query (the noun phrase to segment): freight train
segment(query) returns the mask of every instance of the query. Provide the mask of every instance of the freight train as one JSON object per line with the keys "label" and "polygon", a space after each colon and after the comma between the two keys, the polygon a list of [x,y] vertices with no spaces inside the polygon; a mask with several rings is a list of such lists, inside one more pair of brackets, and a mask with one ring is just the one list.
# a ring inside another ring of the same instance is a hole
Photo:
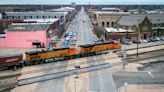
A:
{"label": "freight train", "polygon": [[[119,42],[115,41],[111,42],[107,42],[97,43],[89,44],[79,45],[78,48],[80,50],[78,50],[74,47],[58,48],[57,48],[50,50],[34,51],[26,52],[25,55],[26,53],[26,58],[23,62],[23,59],[21,58],[19,60],[15,61],[12,62],[18,62],[16,63],[8,64],[8,62],[6,62],[7,65],[5,65],[5,64],[5,62],[0,60],[0,64],[1,65],[5,66],[17,66],[19,62],[20,65],[25,65],[29,66],[27,65],[41,64],[46,62],[57,61],[61,60],[77,58],[81,57],[94,55],[103,53],[105,51],[111,50],[115,50],[115,51],[120,49],[121,48],[121,44]],[[18,57],[23,57],[24,56],[20,56]],[[1,63],[2,61],[4,64],[2,64]]]}

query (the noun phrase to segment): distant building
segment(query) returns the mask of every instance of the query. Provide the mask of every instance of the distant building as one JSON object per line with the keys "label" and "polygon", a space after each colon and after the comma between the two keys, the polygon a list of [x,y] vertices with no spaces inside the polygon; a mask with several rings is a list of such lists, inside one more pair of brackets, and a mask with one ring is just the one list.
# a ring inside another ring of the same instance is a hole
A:
{"label": "distant building", "polygon": [[45,11],[52,12],[72,12],[76,9],[72,7],[60,7],[62,8],[52,9],[47,10]]}
{"label": "distant building", "polygon": [[62,8],[52,9],[45,10],[48,12],[68,12],[66,16],[66,22],[69,21],[71,21],[76,12],[76,9],[72,7],[60,7]]}
{"label": "distant building", "polygon": [[128,12],[110,12],[106,11],[108,12],[104,11],[96,11],[93,13],[95,13],[98,26],[103,27],[114,27],[116,23],[121,17],[121,16],[125,16],[131,14]]}
{"label": "distant building", "polygon": [[117,8],[102,8],[101,11],[105,11],[114,12],[118,12],[123,11],[121,9]]}
{"label": "distant building", "polygon": [[[115,28],[105,28],[106,33],[105,31],[105,33],[106,39],[111,40],[119,40],[127,38],[127,36],[128,36],[134,39],[135,39],[136,35],[136,30],[134,29],[129,29]],[[129,35],[127,35],[127,34],[128,34]]]}
{"label": "distant building", "polygon": [[75,8],[76,7],[76,3],[74,2],[73,2],[70,4],[72,5],[70,6]]}
{"label": "distant building", "polygon": [[66,16],[68,12],[5,12],[4,16],[3,14],[3,19],[23,19],[21,20],[29,19],[48,19],[59,18],[60,20],[60,24],[62,24],[66,22]]}
{"label": "distant building", "polygon": [[38,47],[44,48],[42,47],[47,47],[47,39],[46,34],[48,33],[44,30],[28,31],[22,31],[18,30],[20,31],[7,31],[5,35],[7,36],[4,38],[0,38],[0,48],[35,48],[37,47],[33,44],[36,43],[38,44]]}
{"label": "distant building", "polygon": [[17,19],[7,20],[9,19],[1,19],[0,22],[3,23],[5,29],[9,27],[12,23],[23,23],[23,20]]}
{"label": "distant building", "polygon": [[[164,14],[131,14],[133,15],[126,16],[122,16],[118,22],[117,23],[117,28],[120,28],[128,30],[129,29],[136,30],[136,33],[138,30],[139,39],[145,39],[155,37],[164,36]],[[129,36],[126,37],[131,39],[131,37],[127,37]]]}
{"label": "distant building", "polygon": [[1,38],[0,39],[0,44],[1,42],[0,48],[32,48],[37,47],[33,45],[33,43],[37,43],[38,45],[38,47],[46,48],[49,47],[50,43],[53,46],[55,43],[50,40],[49,39],[54,37],[56,32],[59,31],[59,18],[53,19],[27,19],[25,20],[21,23],[11,23],[8,27],[5,32],[5,37]]}

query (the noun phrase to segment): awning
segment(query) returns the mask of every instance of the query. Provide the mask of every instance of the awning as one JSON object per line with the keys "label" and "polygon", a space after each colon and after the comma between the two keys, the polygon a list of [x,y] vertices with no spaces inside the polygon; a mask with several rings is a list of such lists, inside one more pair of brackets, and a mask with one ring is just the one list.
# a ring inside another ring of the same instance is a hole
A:
{"label": "awning", "polygon": [[41,45],[41,42],[39,41],[34,41],[33,40],[32,45]]}

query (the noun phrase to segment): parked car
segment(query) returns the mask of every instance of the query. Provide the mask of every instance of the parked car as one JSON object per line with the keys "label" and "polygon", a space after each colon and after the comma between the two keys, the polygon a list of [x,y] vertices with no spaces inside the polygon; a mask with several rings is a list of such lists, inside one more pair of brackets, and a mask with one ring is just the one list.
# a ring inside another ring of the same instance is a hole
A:
{"label": "parked car", "polygon": [[141,44],[141,42],[139,41],[133,40],[132,42],[136,44]]}
{"label": "parked car", "polygon": [[158,41],[160,41],[160,38],[158,37],[154,38]]}
{"label": "parked car", "polygon": [[132,44],[132,42],[127,40],[125,40],[121,43],[128,45]]}
{"label": "parked car", "polygon": [[139,41],[142,43],[146,43],[149,42],[145,39]]}
{"label": "parked car", "polygon": [[162,35],[160,38],[159,36],[160,40],[164,40],[164,37]]}
{"label": "parked car", "polygon": [[153,42],[158,41],[154,38],[150,38],[150,41]]}

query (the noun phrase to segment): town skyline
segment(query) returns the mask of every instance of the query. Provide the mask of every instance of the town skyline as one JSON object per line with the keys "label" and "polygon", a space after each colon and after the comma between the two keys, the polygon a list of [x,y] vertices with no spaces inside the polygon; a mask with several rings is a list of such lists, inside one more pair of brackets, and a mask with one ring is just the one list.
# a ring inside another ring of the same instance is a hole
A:
{"label": "town skyline", "polygon": [[54,0],[56,1],[52,0],[47,0],[49,1],[41,0],[27,0],[29,1],[25,0],[1,0],[0,3],[0,5],[11,4],[69,4],[73,2],[75,2],[77,4],[90,4],[88,3],[95,5],[99,4],[110,5],[163,5],[164,3],[164,1],[162,0],[142,0],[142,2],[139,0],[125,0],[127,1],[123,0],[86,0],[88,1],[82,0]]}

